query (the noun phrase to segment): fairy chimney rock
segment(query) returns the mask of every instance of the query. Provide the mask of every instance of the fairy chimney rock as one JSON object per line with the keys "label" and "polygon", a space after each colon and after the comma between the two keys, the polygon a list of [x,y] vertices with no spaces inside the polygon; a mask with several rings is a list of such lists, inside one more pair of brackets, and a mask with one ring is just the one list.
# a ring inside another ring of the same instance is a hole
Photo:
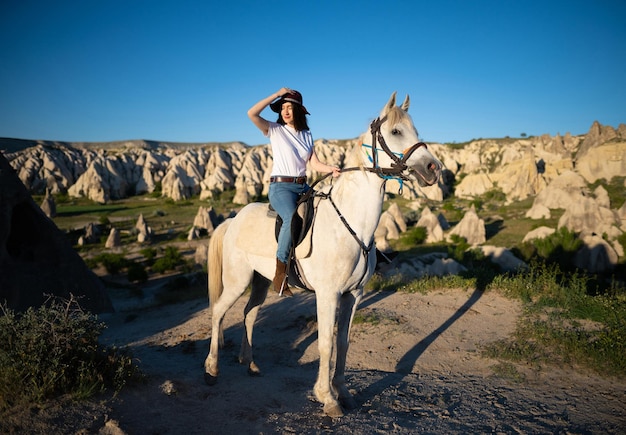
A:
{"label": "fairy chimney rock", "polygon": [[474,206],[472,205],[471,209],[467,211],[461,220],[448,234],[447,240],[451,242],[451,236],[456,235],[466,239],[469,244],[473,246],[480,245],[486,241],[486,231],[484,221],[478,217]]}
{"label": "fairy chimney rock", "polygon": [[218,217],[213,207],[206,207],[200,206],[196,215],[194,219],[193,226],[199,229],[203,229],[207,230],[208,234],[211,235],[218,223]]}
{"label": "fairy chimney rock", "polygon": [[444,240],[444,233],[439,219],[428,207],[424,207],[424,208],[418,221],[415,225],[417,227],[423,227],[427,229],[427,234],[426,243],[435,243],[440,242]]}
{"label": "fairy chimney rock", "polygon": [[110,231],[109,235],[105,243],[105,248],[116,248],[121,246],[121,243],[120,234],[119,230],[113,227]]}
{"label": "fairy chimney rock", "polygon": [[407,228],[405,219],[397,203],[392,203],[386,211],[392,216],[394,220],[397,225],[400,232],[406,232]]}
{"label": "fairy chimney rock", "polygon": [[150,241],[152,235],[152,231],[151,227],[149,227],[144,219],[143,214],[140,214],[137,221],[136,226],[135,226],[138,232],[137,241],[141,243]]}
{"label": "fairy chimney rock", "polygon": [[46,194],[44,198],[40,207],[47,217],[52,218],[56,217],[57,214],[56,209],[56,204],[53,197],[50,193],[49,189],[46,189]]}

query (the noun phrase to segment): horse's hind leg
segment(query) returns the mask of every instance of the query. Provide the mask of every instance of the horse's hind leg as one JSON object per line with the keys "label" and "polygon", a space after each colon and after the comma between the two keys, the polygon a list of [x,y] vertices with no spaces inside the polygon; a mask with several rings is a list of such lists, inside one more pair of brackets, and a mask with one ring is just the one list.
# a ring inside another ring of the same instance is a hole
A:
{"label": "horse's hind leg", "polygon": [[257,272],[255,272],[252,281],[252,288],[250,298],[244,310],[244,330],[239,358],[240,363],[248,366],[248,373],[252,376],[260,375],[260,370],[253,360],[252,349],[252,340],[254,324],[261,306],[264,302],[266,298],[270,281]]}
{"label": "horse's hind leg", "polygon": [[340,304],[338,316],[336,365],[332,383],[333,387],[337,393],[339,401],[344,408],[349,409],[353,409],[357,406],[353,397],[346,386],[345,377],[345,372],[346,358],[349,345],[349,337],[352,321],[362,295],[362,289],[357,289],[351,292],[343,294],[340,300]]}

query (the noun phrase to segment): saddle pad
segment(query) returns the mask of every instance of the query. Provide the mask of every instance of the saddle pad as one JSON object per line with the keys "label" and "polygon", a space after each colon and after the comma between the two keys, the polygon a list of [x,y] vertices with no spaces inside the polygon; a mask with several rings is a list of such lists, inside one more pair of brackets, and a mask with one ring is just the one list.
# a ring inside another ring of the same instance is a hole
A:
{"label": "saddle pad", "polygon": [[[241,223],[239,232],[237,235],[235,243],[238,248],[251,254],[266,257],[275,257],[277,247],[277,243],[274,235],[276,218],[268,216],[269,208],[269,204],[263,204],[263,207],[259,207],[259,211],[254,213],[254,217],[250,216]],[[312,252],[312,229],[296,248],[296,258],[306,258],[310,256]]]}

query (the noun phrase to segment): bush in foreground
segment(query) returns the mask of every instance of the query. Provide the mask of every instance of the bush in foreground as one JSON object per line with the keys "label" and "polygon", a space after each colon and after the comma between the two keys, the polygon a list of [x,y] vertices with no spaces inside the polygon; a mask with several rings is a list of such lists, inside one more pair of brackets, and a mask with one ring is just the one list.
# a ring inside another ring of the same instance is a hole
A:
{"label": "bush in foreground", "polygon": [[15,313],[4,305],[0,305],[0,386],[0,411],[22,404],[36,402],[66,394],[79,398],[85,398],[109,388],[119,391],[128,383],[141,378],[141,374],[129,355],[119,349],[102,347],[98,342],[98,338],[105,326],[93,315],[83,310],[73,297],[68,301],[50,298],[41,308],[31,308],[23,313]]}

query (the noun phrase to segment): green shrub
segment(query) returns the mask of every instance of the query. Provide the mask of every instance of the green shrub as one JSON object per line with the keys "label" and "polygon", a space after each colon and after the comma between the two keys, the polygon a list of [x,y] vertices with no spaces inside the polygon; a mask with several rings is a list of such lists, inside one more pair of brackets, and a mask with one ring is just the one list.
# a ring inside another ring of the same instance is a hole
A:
{"label": "green shrub", "polygon": [[119,391],[128,383],[141,378],[140,372],[127,353],[115,348],[105,348],[98,343],[98,338],[105,325],[94,316],[82,310],[77,301],[72,297],[68,302],[50,298],[41,308],[31,308],[23,313],[16,313],[0,304],[0,311],[3,315],[0,319],[0,411],[19,404],[36,402],[66,394],[79,398],[85,398],[109,388]]}
{"label": "green shrub", "polygon": [[140,250],[140,254],[146,259],[146,263],[150,266],[153,264],[155,259],[157,255],[157,250],[154,248],[144,248]]}
{"label": "green shrub", "polygon": [[175,270],[177,266],[181,265],[185,262],[183,256],[176,247],[171,246],[167,246],[163,257],[157,259],[152,266],[152,270],[157,273],[163,273],[169,270]]}
{"label": "green shrub", "polygon": [[130,261],[128,265],[127,272],[127,277],[129,282],[146,282],[148,278],[148,274],[144,266],[140,263],[134,261]]}
{"label": "green shrub", "polygon": [[578,237],[576,233],[571,231],[565,227],[562,227],[550,235],[541,239],[536,239],[531,242],[524,242],[518,251],[526,262],[535,257],[539,257],[548,263],[555,263],[565,270],[571,269],[573,256],[581,247],[583,243]]}
{"label": "green shrub", "polygon": [[411,246],[415,246],[424,243],[427,237],[427,229],[424,227],[414,227],[409,229],[404,233],[401,236],[407,244]]}
{"label": "green shrub", "polygon": [[106,269],[109,274],[114,275],[119,273],[128,266],[128,261],[123,254],[113,253],[102,253],[95,257],[94,259],[97,263],[101,263]]}
{"label": "green shrub", "polygon": [[457,261],[462,263],[465,253],[470,247],[470,246],[466,239],[463,237],[453,234],[451,238],[452,245],[447,245],[448,255]]}

